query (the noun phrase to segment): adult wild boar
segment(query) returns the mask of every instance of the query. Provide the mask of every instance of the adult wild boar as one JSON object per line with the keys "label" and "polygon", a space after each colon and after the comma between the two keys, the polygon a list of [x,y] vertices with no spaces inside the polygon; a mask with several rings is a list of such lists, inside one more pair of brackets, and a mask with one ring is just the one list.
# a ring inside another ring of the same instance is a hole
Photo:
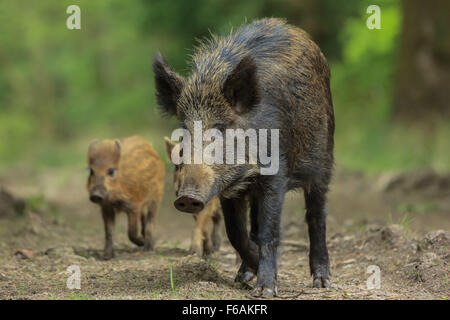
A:
{"label": "adult wild boar", "polygon": [[[128,216],[128,236],[131,242],[148,250],[153,250],[153,243],[154,221],[162,199],[164,184],[165,169],[163,162],[157,153],[149,143],[139,136],[134,136],[121,140],[111,140],[95,141],[90,144],[88,151],[88,162],[90,170],[87,187],[91,201],[100,205],[105,227],[105,238],[104,259],[110,259],[114,256],[113,243],[113,231],[116,213],[123,210]],[[139,222],[141,226],[141,235],[139,235]]]}
{"label": "adult wild boar", "polygon": [[[243,260],[235,281],[248,282],[256,273],[257,279],[254,296],[270,297],[277,294],[277,249],[279,244],[281,215],[285,194],[289,190],[303,188],[306,205],[306,220],[308,224],[310,241],[310,267],[314,287],[329,287],[330,268],[326,242],[326,196],[334,162],[333,157],[334,116],[329,82],[330,74],[328,63],[318,47],[305,32],[278,19],[262,19],[241,27],[227,36],[213,37],[199,46],[193,56],[192,71],[188,78],[183,78],[171,69],[162,56],[158,54],[153,64],[158,104],[165,113],[175,115],[193,137],[196,124],[201,124],[203,131],[214,128],[222,132],[229,129],[256,130],[260,148],[263,129],[275,131],[279,128],[279,140],[269,138],[266,147],[273,154],[273,150],[279,151],[279,168],[275,174],[261,174],[266,165],[258,155],[257,164],[217,163],[182,163],[180,169],[181,180],[178,198],[174,205],[181,211],[194,212],[202,209],[215,195],[220,197],[228,238]],[[249,204],[251,228],[249,236],[246,227],[247,209]]]}

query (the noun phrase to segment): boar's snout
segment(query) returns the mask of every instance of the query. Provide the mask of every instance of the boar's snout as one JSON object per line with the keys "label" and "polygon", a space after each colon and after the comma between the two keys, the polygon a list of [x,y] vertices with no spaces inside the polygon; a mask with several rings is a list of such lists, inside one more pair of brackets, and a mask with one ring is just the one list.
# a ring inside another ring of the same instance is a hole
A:
{"label": "boar's snout", "polygon": [[192,196],[180,196],[174,203],[175,207],[179,210],[183,212],[192,213],[197,213],[203,210],[204,206],[204,202],[200,199],[196,197]]}

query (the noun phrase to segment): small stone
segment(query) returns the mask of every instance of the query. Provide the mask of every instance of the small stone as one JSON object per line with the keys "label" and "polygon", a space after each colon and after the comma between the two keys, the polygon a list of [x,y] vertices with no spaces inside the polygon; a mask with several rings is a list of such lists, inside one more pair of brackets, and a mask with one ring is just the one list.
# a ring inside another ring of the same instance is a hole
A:
{"label": "small stone", "polygon": [[392,224],[381,229],[381,239],[384,241],[388,242],[391,246],[396,247],[402,247],[409,242],[407,240],[402,227],[401,226],[396,224]]}
{"label": "small stone", "polygon": [[425,237],[428,243],[432,244],[439,243],[444,243],[448,244],[448,242],[450,239],[450,232],[442,230],[438,230],[436,231],[432,231],[428,233]]}
{"label": "small stone", "polygon": [[349,259],[342,262],[343,265],[350,264],[352,264],[357,261],[354,259]]}

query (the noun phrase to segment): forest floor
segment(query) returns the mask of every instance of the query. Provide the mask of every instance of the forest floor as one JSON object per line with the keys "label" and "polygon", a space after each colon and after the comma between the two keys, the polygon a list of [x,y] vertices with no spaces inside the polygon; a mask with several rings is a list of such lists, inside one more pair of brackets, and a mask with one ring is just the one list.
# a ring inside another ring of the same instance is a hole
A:
{"label": "forest floor", "polygon": [[[108,262],[101,259],[104,242],[103,225],[99,208],[89,202],[85,186],[87,172],[69,169],[34,172],[23,170],[11,172],[0,177],[0,186],[18,198],[26,199],[27,211],[18,217],[7,200],[0,200],[0,299],[252,299],[251,290],[233,282],[238,266],[235,262],[235,254],[223,232],[221,249],[206,260],[189,254],[190,235],[195,224],[191,216],[176,211],[172,204],[174,199],[172,179],[168,176],[165,198],[157,220],[155,251],[146,253],[128,241],[126,233],[126,218],[123,214],[116,219],[115,240],[116,257]],[[329,198],[330,211],[327,234],[332,273],[330,289],[314,289],[309,271],[307,230],[304,218],[304,203],[300,193],[287,194],[282,223],[282,240],[280,249],[278,279],[279,299],[449,299],[450,189],[450,176],[438,175],[432,172],[388,173],[369,177],[359,173],[351,173],[338,170],[331,187]],[[67,268],[72,265],[79,266],[81,273],[81,289],[68,289],[66,283],[69,276]],[[368,266],[379,266],[380,289],[368,289]]]}

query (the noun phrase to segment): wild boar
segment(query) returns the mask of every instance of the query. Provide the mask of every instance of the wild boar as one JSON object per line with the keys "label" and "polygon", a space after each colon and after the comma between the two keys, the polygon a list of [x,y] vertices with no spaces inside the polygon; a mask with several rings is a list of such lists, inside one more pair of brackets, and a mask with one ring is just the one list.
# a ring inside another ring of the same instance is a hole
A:
{"label": "wild boar", "polygon": [[[185,79],[172,69],[159,53],[153,63],[157,100],[163,112],[177,117],[185,131],[182,142],[185,146],[195,144],[195,130],[199,125],[203,132],[210,130],[226,135],[227,141],[220,155],[233,154],[236,148],[233,142],[236,137],[230,134],[239,130],[249,134],[243,139],[256,135],[257,141],[249,142],[247,150],[259,147],[256,163],[233,161],[207,163],[182,161],[179,169],[183,177],[175,203],[176,209],[193,213],[200,210],[216,196],[220,198],[227,234],[232,245],[239,253],[243,261],[235,281],[247,282],[257,274],[256,287],[252,293],[256,296],[271,297],[277,294],[277,258],[280,233],[280,223],[285,193],[291,190],[302,188],[304,192],[310,247],[309,258],[314,287],[329,287],[330,268],[326,239],[326,196],[334,165],[333,149],[334,141],[334,114],[330,89],[330,70],[326,59],[318,47],[309,37],[306,32],[279,19],[261,19],[245,25],[223,37],[214,36],[200,45],[192,56],[192,73]],[[250,205],[250,236],[246,228],[247,209]],[[206,152],[208,139],[203,138],[200,156]],[[275,172],[267,173],[273,163],[277,164]],[[190,154],[182,148],[183,157]]]}
{"label": "wild boar", "polygon": [[[87,187],[90,201],[100,205],[105,228],[105,238],[104,259],[110,259],[114,256],[113,241],[113,231],[116,213],[122,211],[128,215],[128,236],[131,241],[138,246],[143,246],[145,250],[152,250],[154,245],[153,238],[155,219],[162,199],[163,193],[165,170],[164,163],[150,144],[138,135],[120,140],[113,140],[93,141],[90,145],[88,151],[88,162],[90,170]],[[141,225],[141,236],[139,232],[139,221]]]}
{"label": "wild boar", "polygon": [[[192,213],[196,224],[192,234],[190,252],[199,256],[208,256],[215,251],[219,250],[221,241],[220,234],[220,228],[222,216],[219,199],[215,196],[200,212]],[[176,144],[167,137],[164,138],[165,142],[167,154],[170,160],[172,152]],[[180,180],[179,171],[179,166],[175,164],[174,177],[174,183],[176,190],[176,196],[178,193],[178,189]],[[208,228],[209,225],[212,225],[211,232]]]}

